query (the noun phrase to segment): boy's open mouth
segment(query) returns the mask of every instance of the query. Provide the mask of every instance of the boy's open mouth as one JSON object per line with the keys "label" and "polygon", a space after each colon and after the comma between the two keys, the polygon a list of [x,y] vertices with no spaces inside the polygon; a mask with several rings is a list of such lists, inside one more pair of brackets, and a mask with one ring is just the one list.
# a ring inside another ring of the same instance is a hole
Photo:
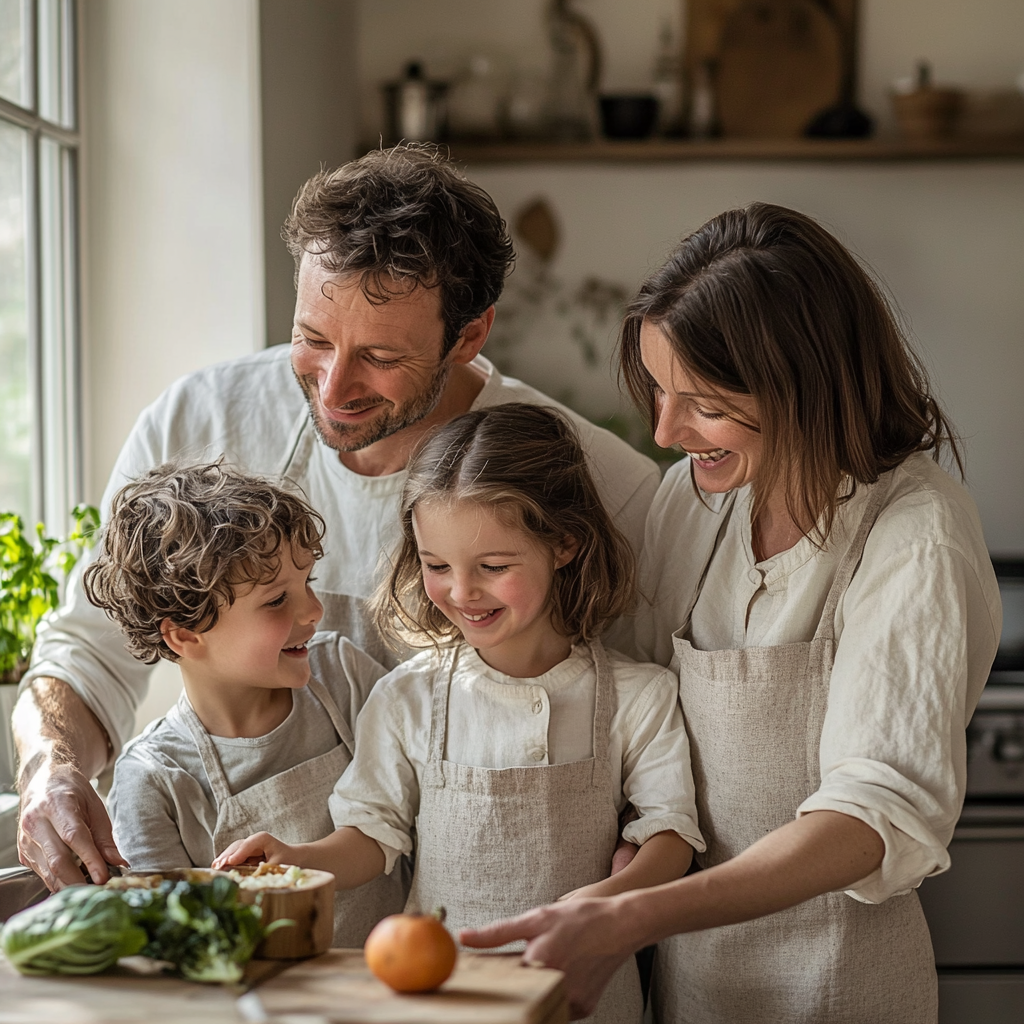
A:
{"label": "boy's open mouth", "polygon": [[292,657],[302,657],[306,656],[308,652],[307,647],[305,642],[300,644],[282,649],[282,654]]}

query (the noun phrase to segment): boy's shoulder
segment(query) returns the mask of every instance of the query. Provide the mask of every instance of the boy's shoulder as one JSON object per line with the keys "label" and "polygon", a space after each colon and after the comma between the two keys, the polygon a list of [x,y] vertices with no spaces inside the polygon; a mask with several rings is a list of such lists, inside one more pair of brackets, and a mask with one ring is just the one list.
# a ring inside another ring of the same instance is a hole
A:
{"label": "boy's shoulder", "polygon": [[149,723],[141,733],[126,743],[115,763],[115,772],[130,763],[151,770],[180,768],[187,771],[195,755],[195,743],[175,705],[163,716]]}

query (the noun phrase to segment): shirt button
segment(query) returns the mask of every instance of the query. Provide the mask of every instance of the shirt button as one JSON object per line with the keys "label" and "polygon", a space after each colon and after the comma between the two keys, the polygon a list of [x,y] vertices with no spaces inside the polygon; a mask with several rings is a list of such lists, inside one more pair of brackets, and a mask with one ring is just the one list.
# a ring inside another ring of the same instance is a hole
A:
{"label": "shirt button", "polygon": [[762,576],[758,569],[751,569],[748,575],[750,582],[759,585],[762,583]]}
{"label": "shirt button", "polygon": [[546,750],[543,748],[534,748],[529,754],[530,759],[536,762],[542,761],[546,756]]}
{"label": "shirt button", "polygon": [[544,706],[542,700],[536,700],[532,706],[532,710],[534,714],[538,714],[542,713]]}

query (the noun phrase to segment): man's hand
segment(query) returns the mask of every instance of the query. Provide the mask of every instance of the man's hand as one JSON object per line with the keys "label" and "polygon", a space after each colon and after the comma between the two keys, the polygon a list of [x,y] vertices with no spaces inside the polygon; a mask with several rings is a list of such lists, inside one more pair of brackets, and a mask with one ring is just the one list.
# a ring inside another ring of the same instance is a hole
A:
{"label": "man's hand", "polygon": [[127,865],[119,853],[113,840],[110,821],[102,802],[88,779],[72,765],[56,765],[43,763],[22,788],[18,840],[19,856],[22,864],[33,869],[53,892],[69,884],[84,884],[86,879],[77,862],[78,857],[94,883],[104,883],[109,876],[107,864]]}
{"label": "man's hand", "polygon": [[127,866],[114,844],[109,816],[90,781],[107,763],[111,749],[105,732],[94,715],[67,684],[56,679],[37,679],[19,699],[11,721],[19,756],[20,812],[18,846],[21,863],[33,869],[53,892],[70,884],[84,884],[83,867],[95,883],[105,882],[109,876],[107,864]]}
{"label": "man's hand", "polygon": [[593,1012],[604,989],[614,973],[634,951],[617,898],[592,899],[581,896],[533,910],[517,917],[475,929],[462,929],[459,938],[464,945],[475,948],[491,948],[522,939],[529,940],[523,958],[526,964],[558,969],[565,973],[565,984],[572,1019],[581,1019]]}

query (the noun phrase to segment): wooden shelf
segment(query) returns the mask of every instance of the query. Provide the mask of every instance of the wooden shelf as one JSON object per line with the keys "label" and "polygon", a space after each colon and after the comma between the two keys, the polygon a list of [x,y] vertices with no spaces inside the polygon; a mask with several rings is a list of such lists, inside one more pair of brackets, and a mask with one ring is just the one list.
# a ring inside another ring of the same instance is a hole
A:
{"label": "wooden shelf", "polygon": [[707,161],[822,161],[826,162],[1024,159],[1024,137],[999,137],[995,138],[952,138],[943,140],[859,139],[826,140],[810,139],[722,139],[699,141],[658,139],[634,141],[601,140],[584,143],[529,142],[449,143],[452,160],[469,164],[541,163],[545,162],[640,163]]}

